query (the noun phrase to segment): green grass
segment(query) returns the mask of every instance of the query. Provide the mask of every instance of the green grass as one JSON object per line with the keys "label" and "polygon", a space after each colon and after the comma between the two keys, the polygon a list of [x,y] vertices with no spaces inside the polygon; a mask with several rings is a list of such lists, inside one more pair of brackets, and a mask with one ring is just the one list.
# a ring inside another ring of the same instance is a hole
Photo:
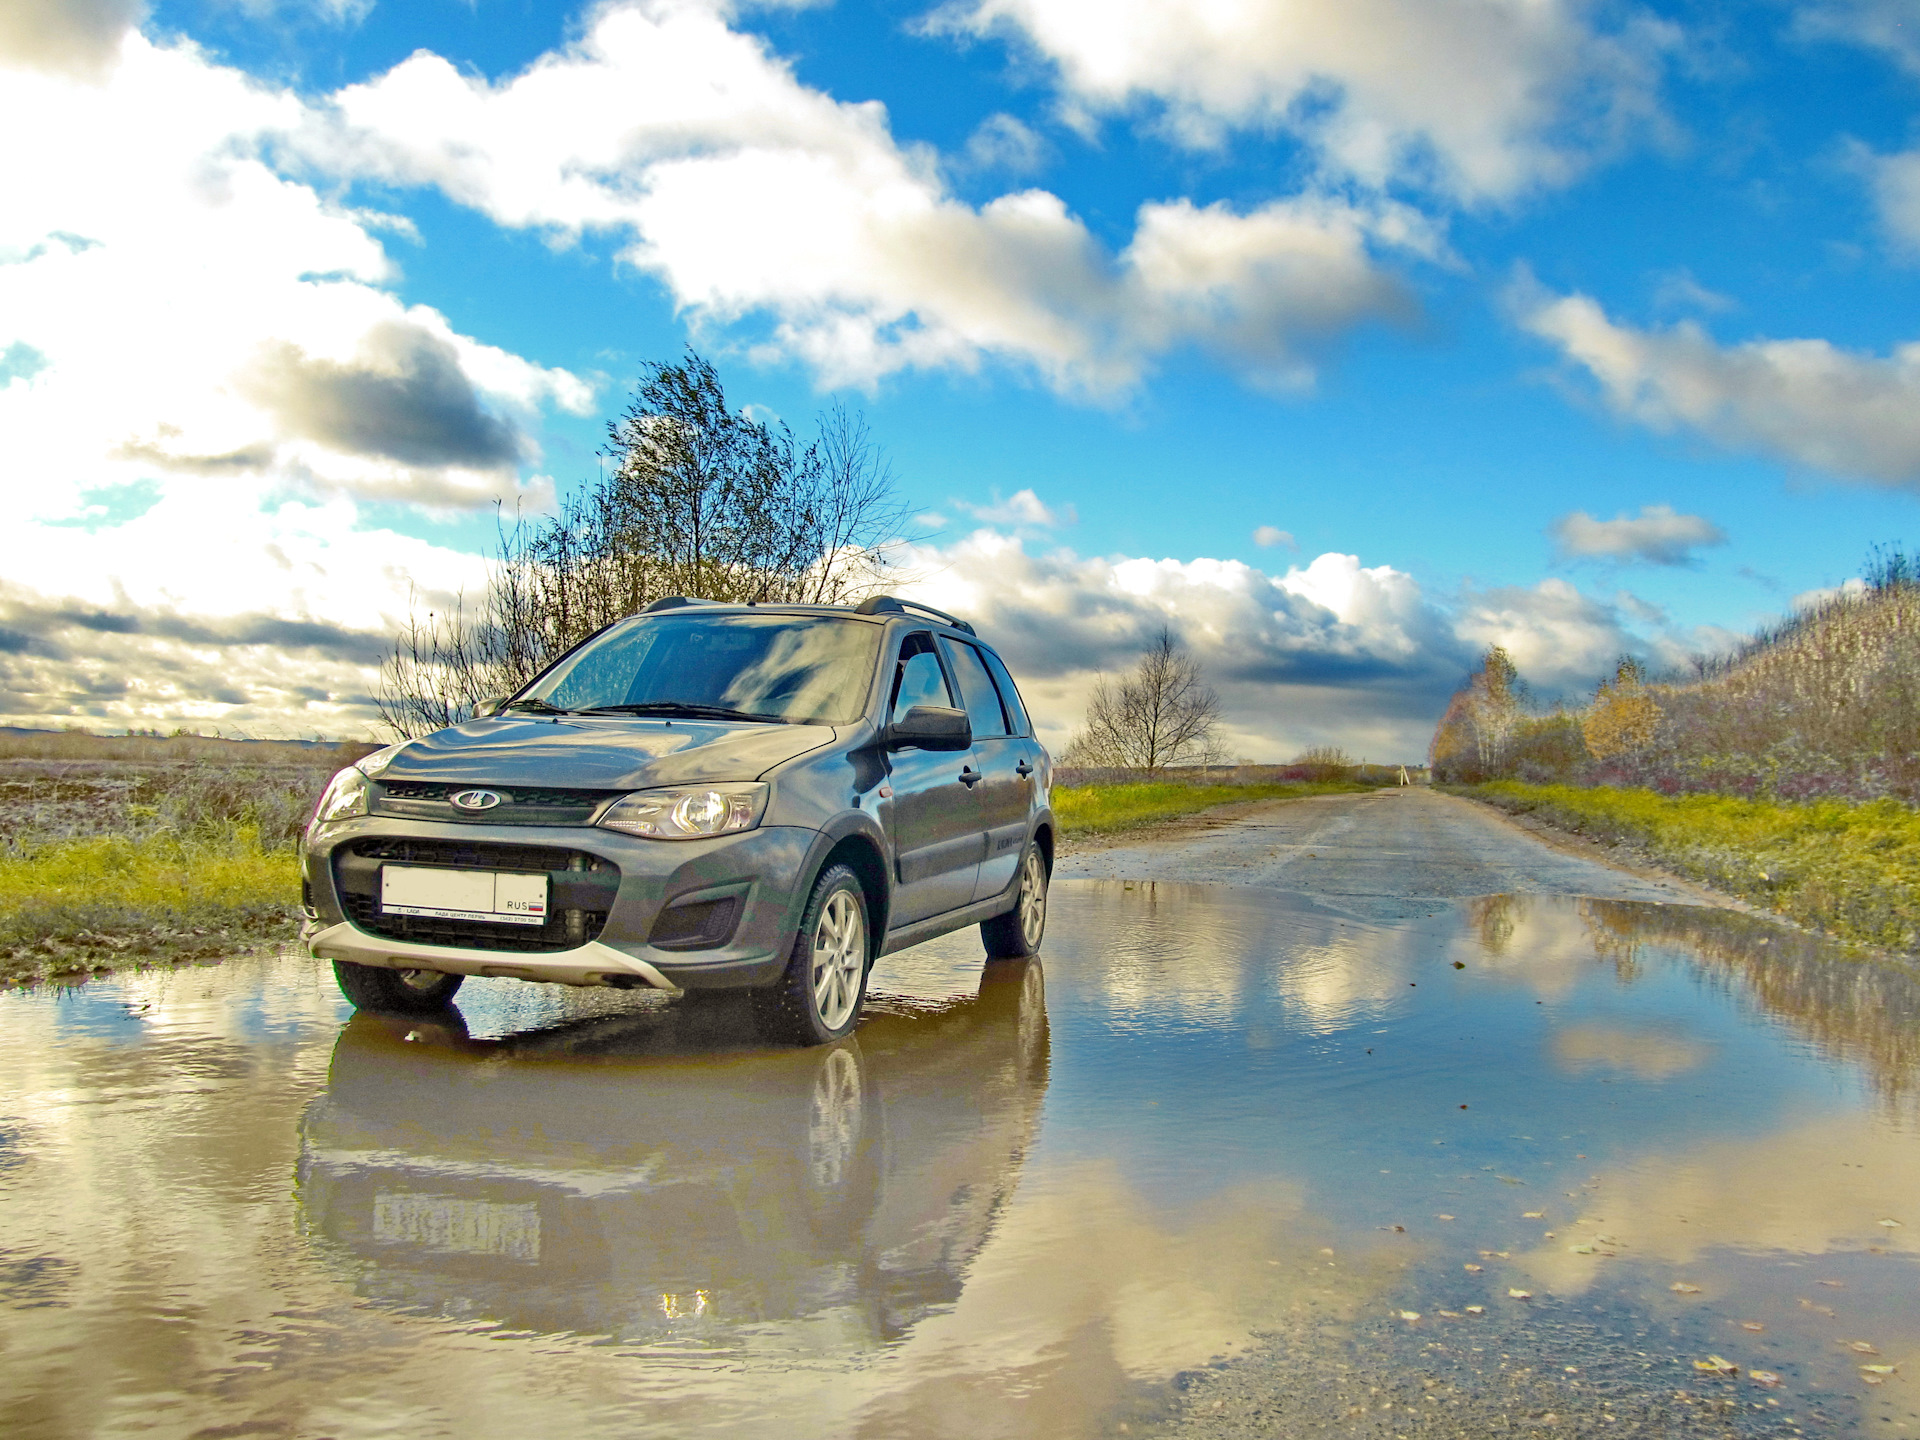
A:
{"label": "green grass", "polygon": [[0,857],[0,977],[20,978],[143,959],[175,959],[229,952],[238,945],[294,934],[300,885],[297,858],[289,848],[261,851],[254,830],[242,827],[221,840],[186,839],[166,834],[140,839],[117,837],[48,840]]}
{"label": "green grass", "polygon": [[1055,787],[1051,799],[1064,836],[1070,838],[1126,829],[1194,813],[1225,804],[1242,801],[1297,798],[1313,795],[1367,791],[1376,787],[1352,781],[1329,781],[1242,785],[1210,785],[1167,782]]}
{"label": "green grass", "polygon": [[1600,839],[1630,842],[1664,864],[1801,923],[1853,941],[1885,949],[1911,952],[1920,942],[1920,811],[1888,799],[1859,803],[1831,800],[1792,804],[1703,794],[1670,796],[1646,789],[1544,785],[1499,781],[1461,791],[1512,812],[1533,813],[1555,825]]}

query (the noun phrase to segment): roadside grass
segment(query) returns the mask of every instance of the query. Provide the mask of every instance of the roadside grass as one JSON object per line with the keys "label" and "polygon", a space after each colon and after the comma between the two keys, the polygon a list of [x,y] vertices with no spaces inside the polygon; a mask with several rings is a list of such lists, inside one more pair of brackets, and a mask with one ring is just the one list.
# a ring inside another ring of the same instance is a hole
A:
{"label": "roadside grass", "polygon": [[1298,798],[1314,795],[1363,792],[1377,787],[1348,779],[1267,784],[1213,785],[1178,782],[1147,782],[1109,785],[1055,786],[1052,805],[1066,839],[1130,829],[1240,801]]}
{"label": "roadside grass", "polygon": [[1920,812],[1892,800],[1787,803],[1708,794],[1667,795],[1649,789],[1530,784],[1516,781],[1496,781],[1455,791],[1593,838],[1630,844],[1658,862],[1812,928],[1877,948],[1905,952],[1920,946]]}
{"label": "roadside grass", "polygon": [[232,952],[237,946],[290,937],[297,932],[298,865],[290,847],[260,848],[258,831],[248,825],[217,839],[162,835],[54,839],[17,847],[0,857],[0,978],[13,979],[148,960],[173,960]]}

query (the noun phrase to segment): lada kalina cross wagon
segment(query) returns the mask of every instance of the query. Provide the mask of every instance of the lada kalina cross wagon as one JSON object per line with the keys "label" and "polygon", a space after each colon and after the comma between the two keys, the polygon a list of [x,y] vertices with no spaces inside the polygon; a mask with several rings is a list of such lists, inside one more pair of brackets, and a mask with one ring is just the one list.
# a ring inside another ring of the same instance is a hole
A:
{"label": "lada kalina cross wagon", "polygon": [[879,596],[856,607],[733,605],[664,598],[574,647],[512,697],[482,703],[475,720],[374,753],[335,777],[320,800],[303,845],[305,934],[312,956],[331,961],[347,998],[365,1010],[426,1013],[446,1005],[466,975],[694,991],[746,989],[768,1037],[823,1044],[854,1029],[877,957],[975,923],[991,957],[1031,956],[1041,943],[1056,829],[1048,798],[1052,771],[1004,663],[963,621],[912,603]]}

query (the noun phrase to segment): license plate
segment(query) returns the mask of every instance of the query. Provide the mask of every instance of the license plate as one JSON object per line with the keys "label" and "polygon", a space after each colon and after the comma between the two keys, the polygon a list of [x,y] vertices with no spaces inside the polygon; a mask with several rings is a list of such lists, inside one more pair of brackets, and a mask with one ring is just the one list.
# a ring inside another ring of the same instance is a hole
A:
{"label": "license plate", "polygon": [[389,865],[381,867],[381,912],[391,914],[540,926],[548,914],[548,875],[419,868]]}

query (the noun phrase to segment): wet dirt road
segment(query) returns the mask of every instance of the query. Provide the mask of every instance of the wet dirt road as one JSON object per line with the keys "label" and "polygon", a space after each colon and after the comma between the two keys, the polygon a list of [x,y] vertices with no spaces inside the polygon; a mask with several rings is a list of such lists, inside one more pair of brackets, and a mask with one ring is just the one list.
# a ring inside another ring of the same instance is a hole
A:
{"label": "wet dirt road", "polygon": [[1247,886],[1310,895],[1364,918],[1388,920],[1443,912],[1451,899],[1506,893],[1574,895],[1674,903],[1727,903],[1686,881],[1651,873],[1636,873],[1545,843],[1489,808],[1419,786],[1235,807],[1195,821],[1072,846],[1057,868],[1060,878],[1151,880]]}
{"label": "wet dirt road", "polygon": [[1399,896],[1399,914],[1265,886],[1063,879],[1040,963],[983,965],[971,933],[882,961],[872,1015],[847,1043],[815,1051],[766,1051],[727,1006],[483,981],[462,990],[460,1016],[410,1024],[351,1017],[324,973],[298,959],[241,961],[0,995],[0,1434],[11,1436],[881,1437],[1687,1435],[1916,1435],[1920,1411],[1920,976],[1830,956],[1811,941],[1737,914],[1625,899]]}

